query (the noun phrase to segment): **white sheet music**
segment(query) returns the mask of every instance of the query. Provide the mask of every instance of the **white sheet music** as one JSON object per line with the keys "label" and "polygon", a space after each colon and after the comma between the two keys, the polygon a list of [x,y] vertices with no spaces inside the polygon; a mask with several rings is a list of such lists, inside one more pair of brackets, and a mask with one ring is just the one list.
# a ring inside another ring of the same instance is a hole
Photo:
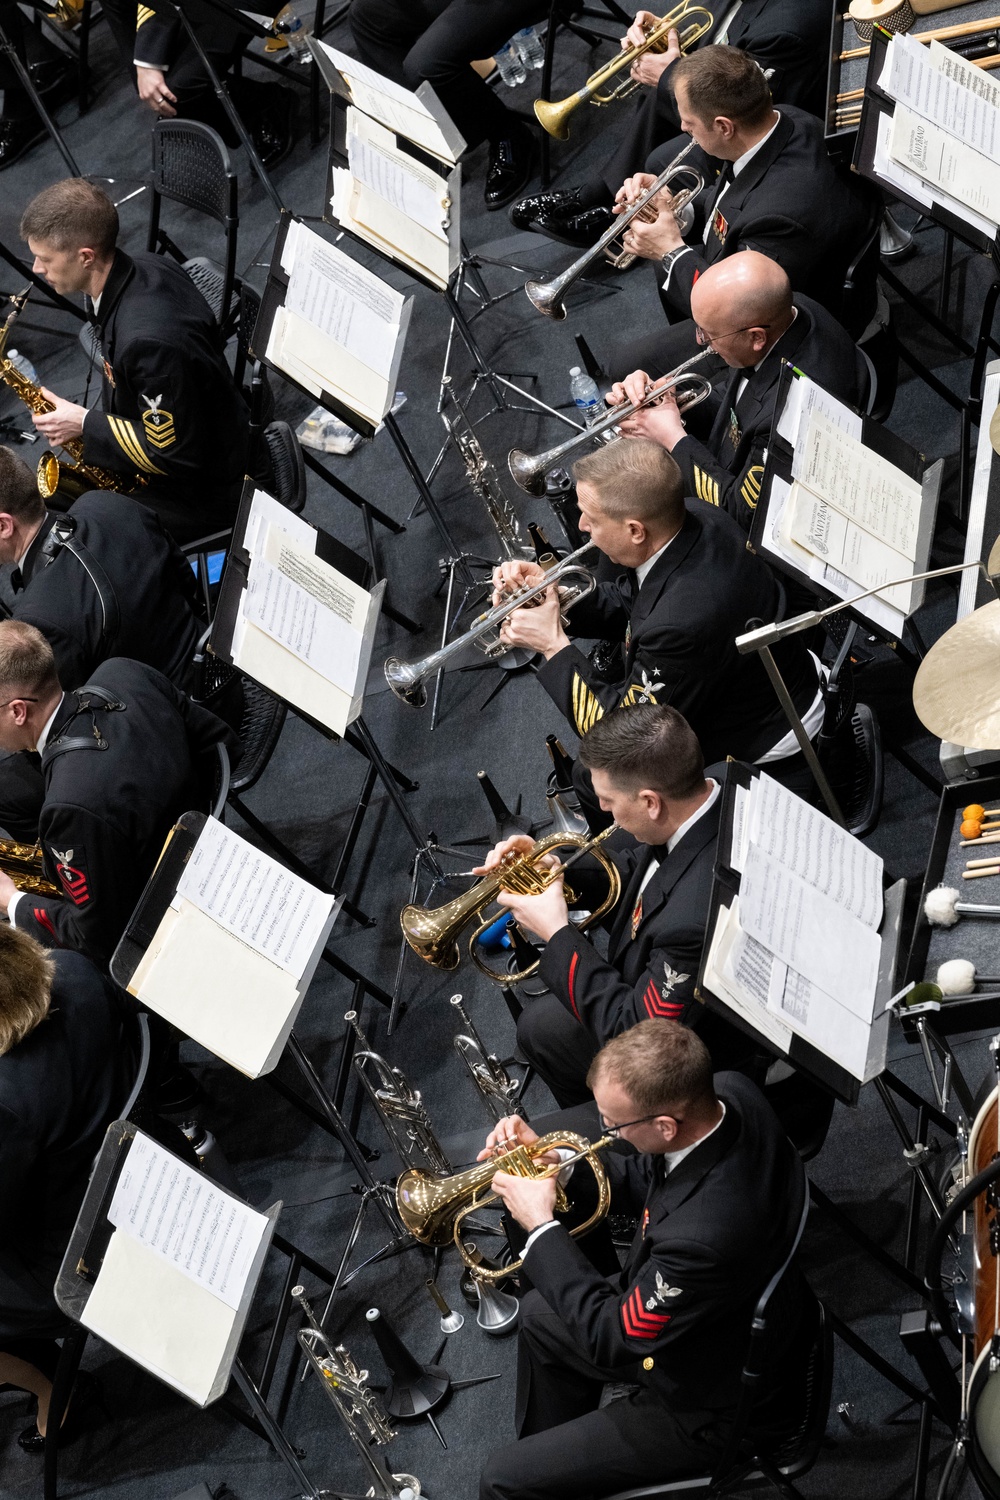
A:
{"label": "white sheet music", "polygon": [[785,519],[792,542],[814,554],[808,572],[817,582],[824,581],[830,567],[853,581],[854,586],[846,591],[844,597],[869,589],[882,588],[879,598],[906,617],[915,606],[920,585],[893,581],[908,578],[913,567],[912,560],[894,550],[854,523],[803,485],[795,483],[790,494]]}
{"label": "white sheet music", "polygon": [[134,1137],[114,1192],[108,1218],[115,1226],[206,1289],[235,1311],[239,1306],[252,1265],[268,1227],[268,1219],[230,1195],[141,1132]]}
{"label": "white sheet music", "polygon": [[326,43],[321,41],[320,45],[347,85],[353,103],[366,114],[452,164],[464,148],[464,142],[453,126],[455,150],[450,144],[437,120],[423,101],[415,94]]}
{"label": "white sheet music", "polygon": [[927,121],[918,113],[898,104],[893,117],[889,148],[891,158],[933,185],[935,196],[946,194],[989,222],[992,235],[1000,222],[1000,165],[967,147],[943,129]]}
{"label": "white sheet music", "polygon": [[849,433],[834,425],[820,409],[812,410],[804,442],[796,448],[792,466],[793,477],[856,524],[906,558],[915,557],[920,522],[922,486]]}
{"label": "white sheet music", "polygon": [[244,534],[244,545],[251,558],[263,543],[268,525],[293,538],[308,552],[314,553],[317,535],[316,529],[265,491],[258,489],[253,494],[250,512]]}
{"label": "white sheet music", "polygon": [[282,260],[291,259],[289,284],[284,306],[385,379],[393,367],[405,299],[380,279],[306,227],[294,222],[290,227]]}
{"label": "white sheet music", "polygon": [[940,129],[962,144],[964,154],[980,153],[993,162],[1000,163],[1000,108],[989,99],[972,90],[952,72],[952,76],[935,66],[925,46],[910,35],[897,34],[887,48],[887,56],[879,82],[881,88],[892,98],[932,126]]}
{"label": "white sheet music", "polygon": [[397,148],[393,134],[349,106],[347,113],[347,150],[349,169],[352,176],[410,219],[446,242],[451,205],[446,182],[440,176]]}
{"label": "white sheet music", "polygon": [[176,891],[250,946],[298,978],[305,972],[334,905],[334,897],[318,891],[215,819],[209,817],[185,867]]}
{"label": "white sheet music", "polygon": [[795,450],[804,438],[813,412],[818,410],[836,427],[860,441],[863,433],[863,422],[860,416],[805,375],[792,377],[787,390],[784,404],[776,430]]}
{"label": "white sheet music", "polygon": [[727,1003],[735,1013],[766,1038],[780,1052],[787,1053],[793,1034],[791,1028],[768,1009],[766,988],[757,982],[749,988],[733,978],[740,965],[739,953],[733,961],[730,952],[746,938],[740,926],[738,900],[734,898],[729,908],[720,905],[705,961],[704,980],[709,990]]}
{"label": "white sheet music", "polygon": [[822,813],[763,772],[753,779],[749,791],[748,837],[768,854],[779,858],[792,871],[867,926],[877,928],[881,921],[883,909],[882,883],[884,868],[882,859]]}
{"label": "white sheet music", "polygon": [[863,1020],[871,1021],[881,948],[878,934],[787,868],[758,845],[750,844],[740,889],[740,919],[744,930],[790,967],[799,972]]}
{"label": "white sheet music", "polygon": [[243,609],[247,619],[283,645],[336,686],[352,695],[356,691],[369,602],[368,593],[280,532],[269,529],[252,557]]}

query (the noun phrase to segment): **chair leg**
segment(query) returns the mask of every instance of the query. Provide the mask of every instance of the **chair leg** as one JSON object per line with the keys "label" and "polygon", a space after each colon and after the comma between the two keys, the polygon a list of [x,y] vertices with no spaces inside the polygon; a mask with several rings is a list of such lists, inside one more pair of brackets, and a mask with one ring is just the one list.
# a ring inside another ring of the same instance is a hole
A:
{"label": "chair leg", "polygon": [[67,1335],[63,1343],[55,1375],[49,1409],[44,1454],[44,1500],[58,1500],[58,1436],[88,1338],[88,1331],[78,1324]]}
{"label": "chair leg", "polygon": [[[555,43],[559,25],[557,3],[551,3],[549,12],[540,85],[540,98],[546,100],[550,99],[554,59]],[[551,142],[548,132],[543,130],[540,145],[540,183],[543,191],[549,188],[551,180]]]}

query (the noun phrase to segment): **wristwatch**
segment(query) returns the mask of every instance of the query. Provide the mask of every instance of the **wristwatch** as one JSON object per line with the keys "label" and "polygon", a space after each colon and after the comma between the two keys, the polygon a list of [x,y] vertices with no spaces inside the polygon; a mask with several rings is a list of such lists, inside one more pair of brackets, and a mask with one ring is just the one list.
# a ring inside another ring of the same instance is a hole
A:
{"label": "wristwatch", "polygon": [[688,251],[690,247],[686,245],[681,245],[667,252],[662,256],[661,261],[662,268],[669,278],[673,265],[677,258]]}

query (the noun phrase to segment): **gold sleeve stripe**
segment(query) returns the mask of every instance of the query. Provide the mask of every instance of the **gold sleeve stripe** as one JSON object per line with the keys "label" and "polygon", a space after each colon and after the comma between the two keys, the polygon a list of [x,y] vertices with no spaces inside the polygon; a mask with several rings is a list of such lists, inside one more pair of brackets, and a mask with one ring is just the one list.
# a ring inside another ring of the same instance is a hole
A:
{"label": "gold sleeve stripe", "polygon": [[574,674],[572,693],[573,719],[576,731],[581,737],[603,716],[604,710],[599,700],[579,674]]}
{"label": "gold sleeve stripe", "polygon": [[154,18],[156,12],[147,5],[139,4],[137,10],[137,17],[136,28],[137,30],[150,19]]}
{"label": "gold sleeve stripe", "polygon": [[705,499],[702,486],[703,480],[703,472],[698,466],[694,466],[694,480],[696,493],[696,497],[702,500]]}
{"label": "gold sleeve stripe", "polygon": [[741,489],[742,498],[750,509],[756,509],[760,496],[762,480],[764,470],[763,465],[754,465],[745,475]]}
{"label": "gold sleeve stripe", "polygon": [[130,461],[139,469],[150,474],[164,475],[164,471],[153,464],[145,454],[130,421],[109,414],[108,420],[111,433]]}

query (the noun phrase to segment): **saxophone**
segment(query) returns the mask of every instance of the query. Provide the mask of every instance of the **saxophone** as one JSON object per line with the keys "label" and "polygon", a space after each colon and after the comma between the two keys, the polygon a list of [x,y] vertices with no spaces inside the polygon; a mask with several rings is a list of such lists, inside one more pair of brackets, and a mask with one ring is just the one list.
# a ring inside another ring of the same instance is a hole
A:
{"label": "saxophone", "polygon": [[43,875],[43,855],[40,846],[4,840],[0,840],[0,869],[12,879],[18,890],[37,895],[50,897],[60,895],[59,888]]}
{"label": "saxophone", "polygon": [[[83,438],[76,438],[61,445],[74,461],[70,464],[61,460],[49,449],[40,456],[36,472],[39,493],[46,501],[58,494],[71,503],[89,490],[100,489],[132,494],[146,486],[147,479],[139,473],[129,476],[83,462]],[[23,309],[31,290],[30,286],[20,293],[9,298],[12,308],[0,330],[0,378],[32,412],[45,413],[54,409],[37,384],[19,371],[11,362],[6,353],[9,334],[15,320]]]}
{"label": "saxophone", "polygon": [[525,542],[517,515],[499,480],[495,467],[485,454],[465,409],[450,383],[450,376],[444,376],[445,398],[450,398],[454,413],[441,409],[442,420],[463,462],[470,487],[483,503],[507,558],[534,560],[534,548]]}

